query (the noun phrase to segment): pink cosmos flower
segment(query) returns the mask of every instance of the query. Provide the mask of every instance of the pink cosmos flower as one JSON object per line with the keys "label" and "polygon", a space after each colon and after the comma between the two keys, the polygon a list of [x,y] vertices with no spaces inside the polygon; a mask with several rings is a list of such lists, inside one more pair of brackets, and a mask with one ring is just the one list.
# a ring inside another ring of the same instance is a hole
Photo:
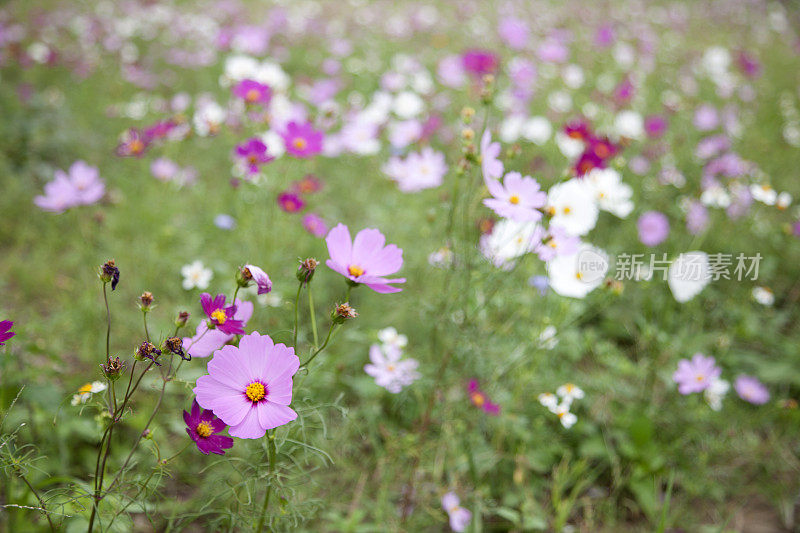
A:
{"label": "pink cosmos flower", "polygon": [[242,159],[250,174],[257,174],[259,171],[259,166],[275,159],[267,153],[267,146],[259,139],[254,137],[241,144],[237,145],[235,151],[236,155]]}
{"label": "pink cosmos flower", "polygon": [[530,30],[525,22],[515,17],[506,17],[499,22],[498,29],[498,33],[502,40],[511,48],[517,50],[524,49],[530,39]]}
{"label": "pink cosmos flower", "polygon": [[365,285],[379,293],[395,293],[403,290],[388,284],[393,283],[404,283],[406,278],[399,278],[389,279],[385,277],[398,271],[403,265],[402,249],[393,244],[385,246],[385,237],[378,229],[364,229],[360,231],[352,242],[348,227],[340,223],[327,234],[326,241],[330,257],[325,263],[328,267],[346,277],[352,282]]}
{"label": "pink cosmos flower", "polygon": [[487,394],[480,390],[477,380],[471,379],[468,384],[468,391],[470,399],[473,405],[481,409],[486,413],[492,415],[499,415],[500,411],[500,405],[491,402]]}
{"label": "pink cosmos flower", "polygon": [[16,334],[10,330],[13,326],[13,321],[4,320],[0,322],[0,346],[3,346],[5,342],[14,336]]}
{"label": "pink cosmos flower", "polygon": [[254,439],[263,437],[267,430],[283,425],[297,418],[296,412],[289,407],[292,399],[293,376],[299,368],[300,362],[293,349],[282,344],[275,344],[269,336],[254,332],[241,338],[238,348],[229,344],[216,352],[207,365],[209,374],[199,377],[194,390],[199,405],[214,412],[222,421],[230,426],[229,433],[233,437]]}
{"label": "pink cosmos flower", "polygon": [[305,206],[304,200],[293,192],[287,191],[278,195],[277,202],[282,210],[288,213],[295,213],[301,211]]}
{"label": "pink cosmos flower", "polygon": [[312,174],[307,174],[301,179],[294,182],[291,187],[292,191],[298,194],[310,194],[315,193],[321,190],[323,186],[322,180]]}
{"label": "pink cosmos flower", "polygon": [[[213,329],[208,328],[207,321],[203,320],[197,325],[195,337],[189,337],[183,338],[183,348],[191,357],[207,357],[220,348],[235,338],[235,335],[228,334],[217,328]],[[237,308],[233,318],[241,322],[243,328],[252,316],[254,306],[252,302],[244,301],[237,299],[235,303]]]}
{"label": "pink cosmos flower", "polygon": [[44,195],[35,197],[33,202],[43,210],[58,213],[75,206],[92,204],[100,200],[105,192],[105,184],[99,176],[98,169],[89,165],[83,161],[73,162],[67,174],[59,169],[54,172],[54,180],[46,184],[44,188]]}
{"label": "pink cosmos flower", "polygon": [[192,405],[191,412],[183,411],[183,417],[187,426],[186,432],[195,443],[199,451],[206,455],[213,453],[221,455],[225,454],[225,449],[233,448],[233,439],[227,436],[216,434],[223,431],[227,426],[223,421],[216,417],[212,411],[208,410],[202,410],[195,399]]}
{"label": "pink cosmos flower", "polygon": [[758,405],[762,405],[769,401],[770,395],[767,389],[757,378],[746,375],[739,375],[735,381],[734,388],[741,399],[753,404]]}
{"label": "pink cosmos flower", "polygon": [[272,283],[269,277],[264,270],[257,266],[249,264],[246,264],[243,268],[248,270],[251,278],[257,285],[257,294],[260,295],[269,293],[272,289]]}
{"label": "pink cosmos flower", "polygon": [[233,89],[234,96],[242,99],[246,104],[251,105],[259,104],[265,106],[269,104],[272,97],[272,92],[269,86],[250,79],[243,79]]}
{"label": "pink cosmos flower", "polygon": [[663,213],[656,211],[649,211],[642,214],[638,220],[637,225],[640,241],[647,246],[656,246],[664,241],[669,234],[670,229],[668,219]]}
{"label": "pink cosmos flower", "polygon": [[155,178],[161,181],[169,181],[179,173],[180,169],[178,164],[167,158],[161,157],[156,159],[152,162],[150,167],[151,173]]}
{"label": "pink cosmos flower", "polygon": [[668,124],[666,117],[658,114],[646,116],[644,123],[644,127],[648,137],[653,138],[660,138],[666,131]]}
{"label": "pink cosmos flower", "polygon": [[201,293],[201,305],[209,320],[209,327],[218,329],[224,333],[231,335],[244,334],[243,322],[235,319],[235,315],[237,308],[235,304],[228,307],[224,307],[225,301],[225,294],[219,294],[212,300],[210,293]]}
{"label": "pink cosmos flower", "polygon": [[471,520],[472,514],[470,511],[460,506],[460,500],[454,492],[449,492],[444,495],[443,496],[441,501],[443,509],[448,513],[450,526],[453,531],[457,532],[461,532],[465,531]]}
{"label": "pink cosmos flower", "polygon": [[542,213],[537,210],[545,205],[547,198],[546,193],[540,190],[540,186],[536,180],[528,176],[523,177],[519,172],[510,172],[504,176],[502,185],[498,180],[489,180],[486,184],[493,197],[482,202],[500,216],[520,222],[525,222],[529,221],[536,222],[542,218]]}
{"label": "pink cosmos flower", "polygon": [[151,142],[150,138],[146,136],[143,132],[135,128],[129,128],[123,135],[116,149],[116,154],[122,157],[141,157],[145,152]]}
{"label": "pink cosmos flower", "polygon": [[421,152],[410,152],[405,160],[398,157],[392,157],[382,169],[391,179],[397,182],[399,189],[403,192],[418,192],[422,190],[436,187],[442,184],[443,178],[447,171],[444,154],[436,151],[429,147],[424,147]]}
{"label": "pink cosmos flower", "polygon": [[314,213],[309,213],[304,215],[302,221],[303,227],[312,235],[319,238],[323,237],[327,234],[328,230],[327,224],[325,222],[320,216]]}
{"label": "pink cosmos flower", "polygon": [[534,246],[534,250],[542,261],[548,262],[557,256],[567,256],[578,252],[580,242],[580,238],[570,234],[560,226],[551,226],[547,235],[542,238],[541,241]]}
{"label": "pink cosmos flower", "polygon": [[399,393],[402,388],[411,384],[421,376],[417,373],[418,361],[412,358],[402,359],[402,353],[399,348],[388,346],[381,347],[377,344],[371,344],[369,352],[369,356],[371,363],[364,366],[364,371],[375,379],[376,384],[395,394]]}
{"label": "pink cosmos flower", "polygon": [[503,175],[504,169],[503,163],[498,159],[501,152],[501,146],[499,142],[492,142],[490,130],[487,129],[482,136],[480,148],[481,152],[481,165],[484,181],[488,183],[489,181],[498,179]]}
{"label": "pink cosmos flower", "polygon": [[673,379],[678,385],[678,390],[680,394],[686,395],[697,392],[701,392],[708,388],[721,374],[721,369],[715,365],[715,358],[705,356],[700,353],[696,353],[691,360],[683,359],[679,361],[678,368],[673,375]]}
{"label": "pink cosmos flower", "polygon": [[285,131],[281,134],[284,140],[287,152],[292,155],[299,158],[308,158],[322,152],[324,133],[314,129],[310,123],[299,124],[293,121],[286,125]]}

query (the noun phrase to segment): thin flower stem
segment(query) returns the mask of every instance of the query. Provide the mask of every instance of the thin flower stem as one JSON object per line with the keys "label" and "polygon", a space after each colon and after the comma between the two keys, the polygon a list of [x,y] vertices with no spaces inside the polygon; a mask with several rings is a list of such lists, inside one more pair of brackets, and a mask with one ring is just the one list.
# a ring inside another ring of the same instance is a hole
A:
{"label": "thin flower stem", "polygon": [[[267,487],[258,522],[256,528],[256,533],[261,533],[263,529],[273,484],[272,479]],[[269,474],[274,478],[275,476],[275,430],[273,429],[268,435]]]}
{"label": "thin flower stem", "polygon": [[235,305],[236,299],[237,296],[240,288],[239,284],[237,282],[237,285],[233,295],[232,301],[232,305]]}
{"label": "thin flower stem", "polygon": [[105,281],[103,284],[103,291],[104,301],[106,309],[107,315],[107,324],[106,347],[106,359],[108,359],[110,352],[110,341],[111,321],[111,317],[109,305],[107,295],[107,284]]}
{"label": "thin flower stem", "polygon": [[28,480],[23,473],[21,469],[18,465],[14,465],[14,470],[18,477],[22,480],[39,502],[41,509],[47,520],[49,524],[51,531],[55,532],[56,530],[48,511],[47,510],[44,501],[38,492]]}
{"label": "thin flower stem", "polygon": [[309,358],[306,362],[301,365],[301,367],[307,367],[309,363],[311,363],[315,357],[325,349],[330,339],[335,326],[335,322],[332,322],[325,340],[322,346],[317,349]]}
{"label": "thin flower stem", "polygon": [[319,346],[318,339],[318,335],[316,323],[315,310],[313,298],[311,285],[308,283],[307,290],[308,288],[309,311],[314,343],[315,350]]}
{"label": "thin flower stem", "polygon": [[146,336],[147,343],[148,342],[150,342],[150,337],[147,324],[147,311],[142,310],[143,316],[144,331]]}
{"label": "thin flower stem", "polygon": [[303,284],[299,283],[294,305],[294,321],[293,342],[293,346],[296,350],[297,344],[298,329],[299,317],[299,311],[298,307],[300,294]]}

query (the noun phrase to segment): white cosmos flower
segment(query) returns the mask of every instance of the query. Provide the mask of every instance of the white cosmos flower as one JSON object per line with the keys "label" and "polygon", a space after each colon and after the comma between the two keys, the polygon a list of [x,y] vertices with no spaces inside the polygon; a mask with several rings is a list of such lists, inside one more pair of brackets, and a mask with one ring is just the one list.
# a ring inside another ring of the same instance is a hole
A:
{"label": "white cosmos flower", "polygon": [[633,193],[632,187],[622,182],[620,174],[615,169],[609,168],[604,169],[593,169],[583,178],[591,187],[598,205],[601,210],[607,211],[620,218],[625,218],[630,214],[633,209],[634,205],[630,199]]}
{"label": "white cosmos flower", "polygon": [[416,370],[419,363],[414,359],[401,359],[402,355],[400,351],[387,346],[383,348],[374,343],[370,348],[369,356],[371,363],[364,366],[364,371],[375,379],[376,384],[395,394],[400,392],[402,388],[409,385],[419,378],[420,374]]}
{"label": "white cosmos flower", "polygon": [[705,399],[709,406],[715,411],[719,411],[722,405],[722,401],[730,388],[729,382],[719,378],[715,378],[710,384],[708,388],[705,389],[704,394]]}
{"label": "white cosmos flower", "polygon": [[774,294],[772,290],[766,287],[761,286],[757,286],[752,289],[752,295],[755,301],[765,306],[771,306],[774,304],[775,298]]}
{"label": "white cosmos flower", "polygon": [[573,400],[580,399],[584,398],[585,394],[584,391],[577,386],[571,383],[566,383],[558,388],[556,392],[558,396],[560,396],[567,405],[571,404]]}
{"label": "white cosmos flower", "polygon": [[238,81],[245,79],[254,79],[259,68],[259,64],[258,60],[252,57],[244,55],[232,55],[225,59],[224,72],[221,82],[223,85],[228,86]]}
{"label": "white cosmos flower", "polygon": [[781,192],[777,197],[775,206],[779,209],[784,210],[788,208],[792,201],[792,197],[790,193],[786,192]]}
{"label": "white cosmos flower", "polygon": [[707,206],[712,207],[725,208],[729,206],[731,201],[730,195],[722,186],[715,184],[703,191],[700,198],[701,203]]}
{"label": "white cosmos flower", "polygon": [[407,346],[408,340],[406,335],[400,334],[398,332],[394,327],[388,327],[380,330],[378,333],[378,338],[384,345],[388,345],[398,349],[401,349]]}
{"label": "white cosmos flower", "polygon": [[767,205],[775,205],[778,198],[777,192],[768,184],[754,184],[750,186],[750,192],[754,200],[758,201]]}
{"label": "white cosmos flower", "polygon": [[202,261],[197,260],[182,267],[181,273],[184,278],[182,283],[184,289],[189,290],[196,288],[203,290],[207,288],[213,276],[213,270],[204,267]]}
{"label": "white cosmos flower", "polygon": [[544,231],[537,223],[529,222],[519,222],[508,219],[501,219],[494,227],[491,233],[483,235],[480,240],[480,248],[485,257],[491,260],[495,266],[506,269],[512,268],[515,259],[532,250],[540,234]]}
{"label": "white cosmos flower", "polygon": [[562,77],[565,85],[571,89],[575,89],[579,88],[583,85],[585,78],[583,70],[580,66],[574,64],[570,64],[565,66],[562,72]]}
{"label": "white cosmos flower", "polygon": [[424,103],[420,96],[416,93],[411,91],[403,91],[394,98],[393,107],[393,111],[398,117],[406,119],[412,118],[417,116],[424,110]]}
{"label": "white cosmos flower", "polygon": [[579,139],[575,139],[570,137],[561,131],[558,131],[555,136],[556,143],[559,149],[564,156],[569,159],[577,158],[584,150],[584,143]]}
{"label": "white cosmos flower", "polygon": [[[521,131],[521,135],[528,140],[540,146],[547,142],[551,137],[553,128],[550,122],[545,117],[539,116],[534,116],[527,120],[522,127]],[[565,137],[571,141],[575,140],[565,136]]]}
{"label": "white cosmos flower", "polygon": [[193,123],[196,133],[200,136],[206,136],[216,134],[225,119],[226,115],[225,110],[215,102],[207,102],[197,109],[193,117]]}
{"label": "white cosmos flower", "polygon": [[503,142],[512,143],[518,140],[521,134],[525,121],[525,117],[518,115],[511,115],[502,122],[500,126],[499,136]]}
{"label": "white cosmos flower", "polygon": [[728,70],[731,62],[731,57],[730,53],[726,48],[719,46],[713,46],[706,49],[702,60],[704,69],[711,75],[715,76],[723,74]]}
{"label": "white cosmos flower", "polygon": [[624,110],[617,114],[614,123],[614,130],[619,136],[634,139],[639,139],[643,137],[644,133],[644,123],[642,115],[637,112],[630,110]]}
{"label": "white cosmos flower", "polygon": [[585,235],[595,227],[598,215],[598,207],[595,201],[593,193],[588,184],[581,180],[574,178],[568,181],[552,186],[548,192],[548,198],[545,211],[551,216],[551,225],[559,226],[572,235]]}
{"label": "white cosmos flower", "polygon": [[273,130],[269,130],[260,135],[260,139],[267,146],[267,154],[277,159],[284,155],[285,151],[285,143],[280,134]]}
{"label": "white cosmos flower", "polygon": [[691,251],[679,255],[670,266],[667,275],[668,285],[676,300],[681,303],[689,301],[702,291],[711,280],[711,275],[708,255],[701,251]]}
{"label": "white cosmos flower", "polygon": [[602,283],[609,266],[609,257],[603,250],[582,242],[576,253],[571,255],[558,255],[547,264],[550,287],[559,295],[577,298],[583,298]]}
{"label": "white cosmos flower", "polygon": [[554,412],[558,416],[563,427],[569,429],[577,422],[577,418],[574,414],[569,411],[569,406],[563,404],[558,406]]}
{"label": "white cosmos flower", "polygon": [[548,408],[551,412],[555,413],[558,406],[558,398],[555,394],[549,393],[543,393],[538,396],[538,400],[540,404]]}
{"label": "white cosmos flower", "polygon": [[94,394],[105,391],[107,388],[107,384],[101,381],[93,381],[95,382],[85,384],[78,389],[78,393],[72,396],[71,405],[75,406],[80,403],[84,403]]}

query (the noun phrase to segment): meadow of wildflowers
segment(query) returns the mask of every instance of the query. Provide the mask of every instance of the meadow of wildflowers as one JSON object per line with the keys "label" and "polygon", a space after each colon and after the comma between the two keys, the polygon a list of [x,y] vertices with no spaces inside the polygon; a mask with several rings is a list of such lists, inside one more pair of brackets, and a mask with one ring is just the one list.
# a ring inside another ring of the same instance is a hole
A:
{"label": "meadow of wildflowers", "polygon": [[795,3],[759,0],[637,1],[409,1],[99,0],[11,0],[0,6],[0,208],[0,533],[35,531],[409,531],[764,532],[800,530],[800,207],[800,12]]}

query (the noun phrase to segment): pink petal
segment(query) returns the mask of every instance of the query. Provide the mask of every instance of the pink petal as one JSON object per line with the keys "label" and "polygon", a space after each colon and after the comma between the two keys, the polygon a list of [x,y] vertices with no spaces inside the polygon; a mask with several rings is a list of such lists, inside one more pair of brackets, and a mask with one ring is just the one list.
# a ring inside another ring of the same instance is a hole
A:
{"label": "pink petal", "polygon": [[252,407],[252,403],[247,400],[242,390],[238,390],[221,383],[208,374],[198,378],[194,391],[199,405],[206,409],[210,409],[228,425],[239,424]]}
{"label": "pink petal", "polygon": [[352,243],[348,227],[340,223],[329,232],[326,238],[326,242],[331,260],[341,265],[347,266],[350,262],[352,251]]}
{"label": "pink petal", "polygon": [[260,424],[265,430],[274,428],[295,420],[297,416],[296,412],[287,406],[276,404],[269,401],[259,403],[257,407],[258,416],[258,420]]}
{"label": "pink petal", "polygon": [[385,242],[385,238],[379,230],[369,228],[362,230],[357,234],[353,243],[352,252],[351,263],[359,266],[369,271],[373,263],[374,258],[384,246]]}
{"label": "pink petal", "polygon": [[[231,426],[228,431],[230,435],[238,438],[249,439],[254,439],[263,437],[267,430],[259,424],[258,407],[260,404],[255,405],[257,406],[252,406],[243,418],[240,423]],[[263,405],[269,402],[262,402]]]}

